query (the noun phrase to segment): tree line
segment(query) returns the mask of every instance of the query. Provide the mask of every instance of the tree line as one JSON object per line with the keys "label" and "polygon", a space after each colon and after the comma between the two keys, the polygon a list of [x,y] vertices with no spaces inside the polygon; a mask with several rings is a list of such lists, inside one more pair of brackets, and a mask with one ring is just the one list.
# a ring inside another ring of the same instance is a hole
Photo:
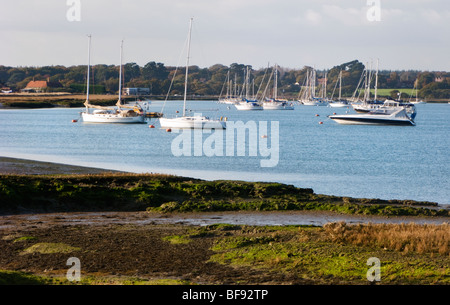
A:
{"label": "tree line", "polygon": [[[245,79],[246,71],[249,71],[249,82],[252,87],[250,91],[255,92],[265,85],[273,71],[273,67],[255,69],[250,65],[234,63],[229,66],[218,64],[205,68],[194,66],[189,66],[189,81],[188,94],[199,96],[217,96],[225,94],[227,85],[232,83],[231,91],[241,93]],[[66,67],[59,65],[39,67],[16,67],[0,66],[0,86],[17,92],[26,87],[31,80],[44,80],[48,82],[48,92],[86,93],[86,86],[87,66],[83,65]],[[184,91],[184,77],[185,67],[171,67],[159,62],[151,61],[143,66],[133,63],[127,63],[123,65],[123,86],[135,88],[150,88],[150,95],[166,95],[171,87],[170,95],[181,95]],[[378,72],[378,88],[417,88],[419,98],[439,98],[446,99],[450,98],[450,72],[398,71],[383,70]],[[326,76],[327,92],[329,97],[334,90],[336,96],[336,88],[340,72],[342,71],[342,92],[344,96],[351,96],[355,91],[367,66],[357,60],[335,66],[328,70],[316,70],[317,82],[321,84]],[[113,65],[97,64],[92,66],[90,87],[93,94],[117,94],[119,86],[119,66]],[[306,66],[299,69],[294,69],[278,67],[278,95],[284,96],[288,98],[296,98],[305,82],[308,72],[313,68]],[[374,87],[374,78],[370,86]]]}

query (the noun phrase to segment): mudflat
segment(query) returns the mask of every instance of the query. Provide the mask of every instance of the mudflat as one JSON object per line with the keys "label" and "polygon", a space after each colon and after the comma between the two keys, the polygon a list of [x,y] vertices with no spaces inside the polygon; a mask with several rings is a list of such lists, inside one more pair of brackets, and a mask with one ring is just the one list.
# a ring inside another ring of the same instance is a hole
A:
{"label": "mudflat", "polygon": [[[66,280],[68,258],[75,257],[81,261],[82,284],[262,284],[282,285],[303,284],[323,285],[334,284],[373,284],[365,277],[368,269],[367,259],[374,257],[379,259],[383,267],[379,284],[449,284],[450,266],[448,242],[450,231],[443,216],[441,224],[423,224],[408,226],[404,223],[390,224],[370,224],[371,215],[365,215],[368,223],[348,225],[344,221],[334,225],[271,225],[222,224],[224,213],[188,213],[144,211],[106,211],[50,213],[34,213],[25,212],[0,216],[0,283],[72,284]],[[111,172],[107,170],[8,158],[0,158],[0,173],[18,175],[75,175],[102,174]],[[274,213],[322,215],[326,218],[337,214],[332,212],[313,211],[259,212],[246,211],[242,212],[231,212],[246,217],[253,214],[273,215]],[[193,225],[190,220],[206,215],[215,224]],[[383,243],[386,238],[377,241],[374,236],[382,234],[383,230],[389,232],[392,243]],[[411,217],[404,221],[420,223],[420,219],[438,219],[434,217]],[[391,216],[385,219],[397,219]]]}

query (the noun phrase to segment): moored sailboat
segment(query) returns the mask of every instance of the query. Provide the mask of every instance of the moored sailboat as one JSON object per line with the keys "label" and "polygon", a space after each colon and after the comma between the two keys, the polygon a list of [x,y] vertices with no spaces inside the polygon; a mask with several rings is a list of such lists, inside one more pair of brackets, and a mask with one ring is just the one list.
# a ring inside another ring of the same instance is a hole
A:
{"label": "moored sailboat", "polygon": [[250,73],[248,67],[247,68],[243,89],[243,92],[245,89],[245,97],[242,97],[241,100],[235,103],[235,106],[237,110],[245,111],[262,110],[264,110],[262,106],[259,102],[254,96],[250,97],[249,90],[249,83]]}
{"label": "moored sailboat", "polygon": [[301,99],[300,98],[299,103],[304,105],[307,106],[326,106],[328,103],[325,98],[321,98],[314,96],[316,95],[315,90],[316,92],[316,73],[315,69],[311,69],[311,70],[308,74],[307,72],[306,84],[306,88],[303,92]]}
{"label": "moored sailboat", "polygon": [[[89,40],[88,49],[88,57],[87,80],[87,89],[86,100],[84,104],[86,108],[85,112],[80,113],[84,123],[121,123],[126,124],[145,123],[145,114],[143,110],[139,105],[131,106],[124,106],[121,102],[121,92],[122,88],[121,84],[122,80],[122,56],[123,42],[122,40],[120,56],[121,58],[119,81],[119,97],[116,104],[117,108],[99,106],[90,104],[89,97],[90,69],[90,54],[91,36],[88,35]],[[95,109],[91,113],[90,109]]]}
{"label": "moored sailboat", "polygon": [[226,121],[209,119],[211,118],[204,116],[186,116],[186,109],[187,89],[189,68],[190,50],[191,38],[192,24],[193,18],[191,18],[190,21],[188,39],[188,47],[186,65],[185,80],[184,95],[183,108],[183,112],[181,117],[168,118],[163,117],[159,119],[160,124],[161,128],[172,129],[170,128],[181,129],[226,129]]}
{"label": "moored sailboat", "polygon": [[[339,95],[337,100],[335,101],[330,101],[328,105],[329,106],[333,108],[341,108],[350,106],[347,100],[342,99],[342,71],[340,71],[339,76]],[[334,94],[334,91],[333,92]]]}
{"label": "moored sailboat", "polygon": [[273,98],[267,98],[262,104],[263,109],[266,110],[294,110],[294,106],[293,105],[288,103],[287,101],[278,99],[278,67],[279,66],[275,65],[274,77]]}

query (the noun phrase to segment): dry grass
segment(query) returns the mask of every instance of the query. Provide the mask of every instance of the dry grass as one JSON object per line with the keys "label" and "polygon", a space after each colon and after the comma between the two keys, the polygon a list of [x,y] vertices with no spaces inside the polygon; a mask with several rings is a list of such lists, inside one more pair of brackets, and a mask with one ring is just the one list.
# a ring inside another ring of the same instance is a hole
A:
{"label": "dry grass", "polygon": [[386,250],[392,250],[401,252],[405,254],[415,252],[420,254],[427,253],[450,256],[450,224],[435,225],[429,224],[417,224],[413,223],[407,224],[369,224],[349,225],[343,222],[331,223],[325,225],[324,229],[328,239],[335,242],[340,242],[355,245],[359,245],[380,247]]}

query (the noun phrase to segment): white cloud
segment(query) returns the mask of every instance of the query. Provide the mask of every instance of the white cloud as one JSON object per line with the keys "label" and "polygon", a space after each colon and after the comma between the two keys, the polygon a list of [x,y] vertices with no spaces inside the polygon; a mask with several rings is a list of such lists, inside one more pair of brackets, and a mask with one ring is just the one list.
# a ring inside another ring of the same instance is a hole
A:
{"label": "white cloud", "polygon": [[313,25],[318,25],[321,23],[322,19],[321,14],[311,9],[307,9],[305,14],[305,18],[308,24]]}
{"label": "white cloud", "polygon": [[366,16],[366,8],[356,8],[352,7],[348,8],[343,8],[336,5],[324,5],[323,8],[324,13],[326,14],[328,18],[331,18],[339,22],[344,25],[350,26],[359,25],[363,22]]}

